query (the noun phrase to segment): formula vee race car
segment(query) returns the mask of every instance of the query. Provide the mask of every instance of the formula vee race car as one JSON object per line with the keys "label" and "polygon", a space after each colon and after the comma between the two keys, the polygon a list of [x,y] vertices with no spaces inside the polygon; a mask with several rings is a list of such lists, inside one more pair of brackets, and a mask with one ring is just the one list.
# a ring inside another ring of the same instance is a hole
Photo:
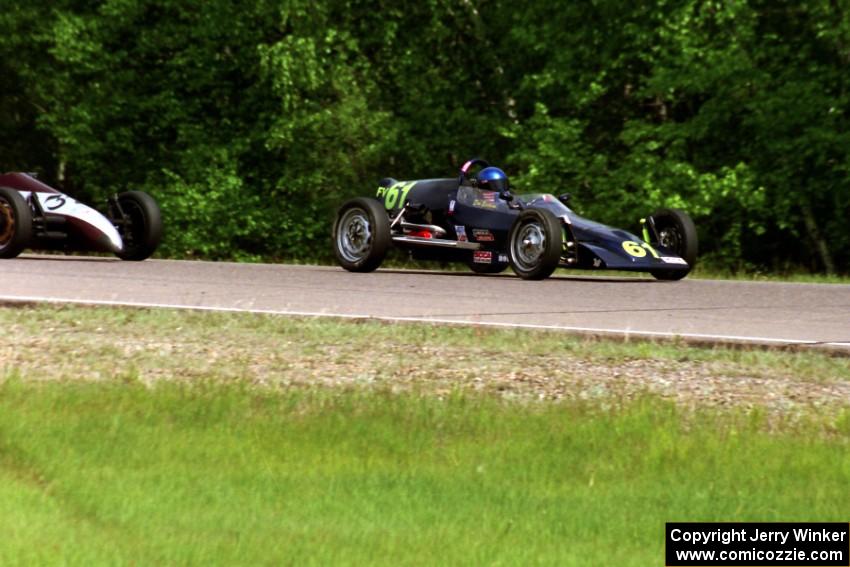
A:
{"label": "formula vee race car", "polygon": [[369,272],[378,268],[391,247],[407,250],[414,259],[465,263],[477,274],[494,274],[502,272],[509,266],[523,279],[538,280],[547,278],[558,268],[598,270],[604,269],[646,272],[661,280],[678,280],[686,276],[696,263],[697,233],[691,218],[679,209],[661,209],[641,220],[641,236],[583,218],[568,208],[569,194],[557,196],[548,193],[512,194],[506,173],[480,159],[472,159],[464,164],[457,178],[402,181],[386,178],[381,181],[375,196],[350,199],[339,208],[333,228],[333,245],[336,258],[342,267],[352,272]]}
{"label": "formula vee race car", "polygon": [[36,179],[33,174],[19,173],[0,174],[0,258],[14,258],[27,248],[44,250],[106,252],[113,253],[123,260],[141,261],[152,255],[160,243],[162,232],[161,212],[154,199],[142,191],[129,191],[115,195],[108,200],[107,214],[102,214]]}

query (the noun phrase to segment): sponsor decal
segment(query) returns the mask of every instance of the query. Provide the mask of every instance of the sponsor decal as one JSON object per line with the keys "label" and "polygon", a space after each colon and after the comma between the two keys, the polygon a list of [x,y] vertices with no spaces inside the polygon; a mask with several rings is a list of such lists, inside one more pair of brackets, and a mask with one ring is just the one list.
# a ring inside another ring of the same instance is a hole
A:
{"label": "sponsor decal", "polygon": [[497,192],[481,191],[480,194],[481,198],[489,202],[491,202],[495,203],[496,202]]}
{"label": "sponsor decal", "polygon": [[455,231],[457,235],[458,241],[464,242],[468,241],[465,229],[465,226],[455,225]]}
{"label": "sponsor decal", "polygon": [[473,229],[472,232],[474,239],[480,242],[490,242],[494,241],[494,236],[489,230],[483,229]]}
{"label": "sponsor decal", "polygon": [[448,210],[449,214],[453,214],[455,209],[456,203],[456,201],[455,200],[451,200],[449,204],[449,206]]}
{"label": "sponsor decal", "polygon": [[508,256],[505,254],[499,254],[498,259],[499,262],[506,263],[509,261]]}
{"label": "sponsor decal", "polygon": [[497,209],[497,204],[493,201],[486,200],[482,199],[474,199],[472,206],[475,207],[487,209]]}
{"label": "sponsor decal", "polygon": [[687,265],[687,263],[684,259],[677,257],[666,257],[662,256],[660,259],[664,262],[667,263],[676,264]]}
{"label": "sponsor decal", "polygon": [[593,261],[593,266],[594,268],[598,268],[601,267],[602,263],[601,259],[597,258],[596,257]]}
{"label": "sponsor decal", "polygon": [[492,252],[488,251],[475,251],[473,255],[473,263],[483,263],[488,264],[492,263]]}

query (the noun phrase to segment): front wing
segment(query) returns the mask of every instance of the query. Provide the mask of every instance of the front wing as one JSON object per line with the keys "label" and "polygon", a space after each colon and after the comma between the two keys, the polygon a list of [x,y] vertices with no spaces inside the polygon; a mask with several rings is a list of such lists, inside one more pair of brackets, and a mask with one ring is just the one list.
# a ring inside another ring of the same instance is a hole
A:
{"label": "front wing", "polygon": [[691,268],[685,260],[673,252],[661,246],[651,244],[634,234],[627,231],[595,222],[573,214],[564,220],[568,238],[572,237],[578,248],[576,265],[565,266],[592,269],[606,269],[632,271],[686,271]]}

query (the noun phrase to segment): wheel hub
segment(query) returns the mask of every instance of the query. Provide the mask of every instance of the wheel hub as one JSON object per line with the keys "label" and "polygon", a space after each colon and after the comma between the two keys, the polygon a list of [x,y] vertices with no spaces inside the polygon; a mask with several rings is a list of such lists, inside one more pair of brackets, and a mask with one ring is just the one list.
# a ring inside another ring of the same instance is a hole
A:
{"label": "wheel hub", "polygon": [[517,240],[519,244],[515,247],[516,259],[523,265],[529,267],[533,266],[537,263],[544,252],[545,246],[545,237],[541,226],[536,223],[530,223],[521,228],[519,236]]}
{"label": "wheel hub", "polygon": [[679,250],[681,239],[677,230],[671,226],[667,228],[663,229],[659,232],[659,241],[662,246],[678,253]]}

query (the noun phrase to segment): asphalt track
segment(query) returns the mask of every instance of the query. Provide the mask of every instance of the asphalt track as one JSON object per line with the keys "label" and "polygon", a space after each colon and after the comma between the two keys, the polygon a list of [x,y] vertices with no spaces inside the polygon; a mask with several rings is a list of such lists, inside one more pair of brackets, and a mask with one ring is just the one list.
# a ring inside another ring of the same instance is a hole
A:
{"label": "asphalt track", "polygon": [[50,302],[178,308],[404,321],[414,321],[546,329],[622,337],[675,338],[692,341],[823,348],[850,353],[850,285],[838,285],[690,280],[667,282],[638,278],[556,276],[540,283],[524,281],[511,275],[479,276],[470,273],[379,270],[370,274],[354,274],[332,267],[153,260],[137,263],[105,258],[35,255],[0,261],[0,302]]}

